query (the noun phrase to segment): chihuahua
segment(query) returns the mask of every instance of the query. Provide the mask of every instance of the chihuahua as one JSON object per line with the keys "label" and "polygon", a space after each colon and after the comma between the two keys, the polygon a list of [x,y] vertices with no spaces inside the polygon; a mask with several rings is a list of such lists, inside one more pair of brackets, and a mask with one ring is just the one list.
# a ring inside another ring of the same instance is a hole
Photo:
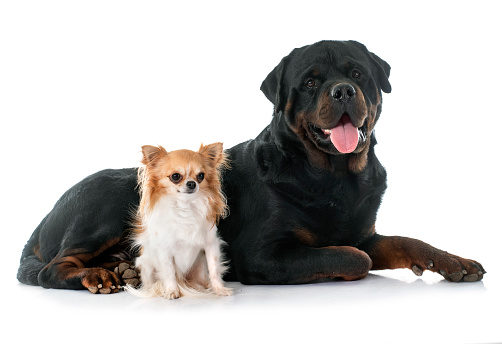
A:
{"label": "chihuahua", "polygon": [[226,200],[221,190],[220,177],[221,170],[228,166],[222,143],[215,143],[206,146],[202,144],[197,152],[186,150],[179,150],[168,152],[162,147],[142,146],[144,168],[140,168],[139,177],[141,200],[136,216],[135,230],[133,235],[134,245],[139,248],[139,255],[136,261],[136,267],[140,270],[142,284],[138,290],[128,286],[127,290],[133,294],[145,297],[161,296],[168,299],[173,299],[189,295],[213,294],[227,296],[232,294],[232,290],[225,287],[222,278],[226,268],[222,259],[221,246],[225,243],[218,237],[217,226],[219,218],[225,216],[227,212]]}

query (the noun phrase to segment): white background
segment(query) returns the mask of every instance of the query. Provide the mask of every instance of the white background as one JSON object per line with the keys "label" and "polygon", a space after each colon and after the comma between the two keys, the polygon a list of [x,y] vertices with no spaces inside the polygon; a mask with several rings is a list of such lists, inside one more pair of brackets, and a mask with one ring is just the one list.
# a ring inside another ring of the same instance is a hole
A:
{"label": "white background", "polygon": [[[198,1],[5,1],[0,4],[0,84],[2,212],[2,313],[1,336],[8,338],[70,340],[74,342],[147,341],[199,340],[214,341],[327,340],[334,342],[429,342],[481,343],[502,341],[499,329],[502,286],[500,274],[501,206],[500,152],[502,55],[500,51],[500,10],[495,2],[432,1],[408,2],[330,1],[241,2]],[[358,40],[391,65],[392,94],[385,94],[382,117],[376,128],[378,157],[388,171],[388,188],[377,220],[377,232],[418,238],[450,252],[480,261],[488,272],[482,283],[452,284],[429,272],[419,279],[407,270],[370,275],[363,281],[284,287],[247,287],[234,282],[235,296],[216,300],[141,300],[124,293],[100,297],[84,291],[58,291],[20,285],[15,278],[21,249],[36,226],[63,192],[90,173],[106,168],[138,166],[142,144],[161,144],[168,149],[198,148],[199,144],[223,141],[227,148],[257,135],[271,120],[272,106],[259,90],[262,80],[291,49],[325,39]]]}

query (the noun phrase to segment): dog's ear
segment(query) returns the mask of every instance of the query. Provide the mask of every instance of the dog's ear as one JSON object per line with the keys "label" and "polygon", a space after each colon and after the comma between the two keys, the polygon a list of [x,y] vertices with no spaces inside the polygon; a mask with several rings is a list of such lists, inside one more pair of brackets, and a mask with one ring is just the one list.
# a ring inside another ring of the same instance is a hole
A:
{"label": "dog's ear", "polygon": [[159,158],[167,155],[167,151],[161,146],[155,147],[156,146],[144,145],[146,146],[142,146],[142,150],[143,158],[141,161],[144,165],[153,165]]}
{"label": "dog's ear", "polygon": [[378,71],[377,78],[378,81],[383,92],[388,93],[392,92],[391,91],[391,86],[389,80],[390,72],[391,68],[389,64],[385,61],[376,55],[376,54],[369,52],[370,58],[371,56],[372,61],[376,66]]}
{"label": "dog's ear", "polygon": [[363,51],[368,55],[373,65],[376,69],[376,78],[379,85],[383,92],[387,93],[391,93],[391,86],[389,81],[390,71],[391,68],[389,64],[375,54],[371,52],[369,52],[366,46],[356,41],[348,41],[352,44],[356,46]]}
{"label": "dog's ear", "polygon": [[218,168],[221,166],[226,166],[227,162],[227,157],[223,150],[223,143],[218,142],[213,144],[205,145],[201,144],[199,149],[199,153],[203,156],[206,162],[213,168]]}
{"label": "dog's ear", "polygon": [[268,75],[262,83],[260,90],[264,93],[268,100],[274,104],[275,113],[280,113],[278,112],[283,111],[286,103],[287,97],[284,87],[283,79],[286,66],[289,60],[289,56],[285,56],[281,61]]}

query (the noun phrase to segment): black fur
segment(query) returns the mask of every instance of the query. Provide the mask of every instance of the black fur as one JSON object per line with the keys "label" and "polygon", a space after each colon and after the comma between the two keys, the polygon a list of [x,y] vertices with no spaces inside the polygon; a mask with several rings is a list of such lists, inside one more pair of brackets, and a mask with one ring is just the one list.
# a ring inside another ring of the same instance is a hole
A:
{"label": "black fur", "polygon": [[[256,139],[242,143],[228,150],[232,167],[223,174],[224,191],[228,199],[230,215],[219,223],[220,234],[228,244],[226,254],[230,261],[230,270],[225,279],[250,284],[285,284],[306,283],[337,278],[351,280],[365,277],[370,269],[409,268],[418,274],[427,269],[438,272],[451,281],[472,281],[482,279],[484,271],[479,263],[445,253],[416,239],[382,236],[375,233],[375,220],[386,186],[386,173],[374,153],[376,141],[373,129],[381,113],[382,93],[392,91],[389,81],[390,65],[357,42],[324,41],[294,50],[266,77],[261,89],[274,106],[274,115],[271,122]],[[23,250],[17,279],[23,283],[52,288],[80,289],[105,282],[113,285],[115,277],[107,275],[97,268],[106,267],[106,263],[133,260],[136,254],[126,247],[130,227],[130,213],[139,203],[136,181],[136,169],[101,171],[85,179],[67,191],[37,228]],[[332,128],[346,115],[366,136],[352,153],[340,154],[321,129]],[[350,85],[355,91],[354,98],[343,102],[332,99],[333,89],[340,84]]]}
{"label": "black fur", "polygon": [[[351,79],[352,68],[346,68],[343,64],[353,59],[360,70],[365,69],[367,79],[361,85],[362,91],[373,103],[377,104],[377,95],[383,82],[386,91],[390,91],[390,85],[387,79],[390,69],[387,63],[368,52],[364,46],[355,42],[320,42],[313,45],[293,50],[266,78],[261,88],[267,98],[275,104],[275,113],[271,123],[256,139],[237,145],[229,150],[232,167],[224,176],[224,191],[227,196],[231,216],[221,222],[219,228],[229,245],[228,255],[233,265],[227,278],[253,284],[289,284],[315,281],[309,276],[343,277],[347,266],[354,265],[354,276],[363,275],[370,267],[371,262],[363,257],[355,257],[355,262],[347,262],[351,258],[334,251],[322,251],[317,248],[333,246],[358,246],[373,234],[372,229],[386,184],[386,172],[374,154],[375,139],[373,133],[368,154],[368,164],[361,173],[352,173],[348,168],[349,155],[325,154],[330,166],[317,166],[310,162],[309,150],[291,127],[298,113],[315,108],[323,90],[322,84],[330,87],[338,82]],[[316,93],[305,89],[303,84],[314,68],[321,73],[317,76],[321,84]],[[312,234],[312,242],[308,245],[299,238],[295,231],[300,229]],[[291,104],[289,112],[285,111],[288,98]]]}
{"label": "black fur", "polygon": [[117,260],[133,260],[135,251],[130,250],[127,237],[131,227],[131,215],[139,203],[139,196],[137,188],[137,169],[130,168],[118,170],[103,170],[86,178],[68,190],[58,201],[50,213],[46,216],[35,230],[28,242],[24,248],[17,277],[20,282],[31,285],[38,285],[49,288],[83,289],[79,276],[68,280],[63,279],[58,274],[57,265],[52,263],[60,259],[78,254],[93,254],[100,251],[107,242],[112,242],[116,239],[117,243],[103,252],[98,256],[93,256],[86,262],[86,267],[96,267]]}

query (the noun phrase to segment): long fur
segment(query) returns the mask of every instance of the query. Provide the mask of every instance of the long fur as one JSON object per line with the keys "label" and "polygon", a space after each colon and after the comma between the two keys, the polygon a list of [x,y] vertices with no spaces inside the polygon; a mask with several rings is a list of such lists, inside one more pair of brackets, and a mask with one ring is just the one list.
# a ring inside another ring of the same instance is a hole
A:
{"label": "long fur", "polygon": [[[138,178],[141,196],[140,205],[135,219],[134,244],[139,248],[140,254],[136,261],[136,265],[141,271],[142,286],[137,290],[129,286],[125,289],[135,295],[143,297],[160,296],[171,299],[183,296],[231,295],[231,290],[223,286],[222,276],[227,269],[221,255],[222,240],[218,237],[216,224],[221,216],[225,216],[227,212],[226,200],[221,191],[220,176],[221,169],[227,165],[221,142],[207,146],[201,145],[198,152],[183,150],[168,152],[163,147],[143,146],[143,168],[139,171]],[[179,180],[174,179],[175,174]]]}

